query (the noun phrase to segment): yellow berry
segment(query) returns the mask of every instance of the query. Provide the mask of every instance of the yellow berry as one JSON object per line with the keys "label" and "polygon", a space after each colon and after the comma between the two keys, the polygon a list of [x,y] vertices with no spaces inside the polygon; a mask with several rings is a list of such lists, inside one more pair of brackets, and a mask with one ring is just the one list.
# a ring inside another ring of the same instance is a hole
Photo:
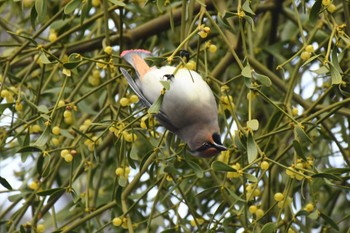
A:
{"label": "yellow berry", "polygon": [[295,233],[295,231],[291,228],[289,228],[287,233]]}
{"label": "yellow berry", "polygon": [[305,51],[310,53],[314,52],[314,48],[313,45],[308,45],[305,47]]}
{"label": "yellow berry", "polygon": [[282,201],[284,199],[284,195],[282,193],[278,192],[274,194],[274,200],[278,202]]}
{"label": "yellow berry", "polygon": [[330,0],[322,0],[322,5],[327,6],[331,4],[333,2]]}
{"label": "yellow berry", "polygon": [[259,188],[255,188],[257,189],[254,189],[253,193],[253,197],[254,195],[256,197],[261,195],[261,192]]}
{"label": "yellow berry", "polygon": [[21,112],[23,109],[23,104],[20,102],[16,102],[15,107],[16,111]]}
{"label": "yellow berry", "polygon": [[100,85],[101,81],[101,77],[99,76],[90,75],[88,78],[88,80],[89,84],[93,86],[97,86]]}
{"label": "yellow berry", "polygon": [[66,117],[65,119],[64,117],[64,122],[69,125],[71,125],[73,122],[73,118],[71,117]]}
{"label": "yellow berry", "polygon": [[52,129],[52,133],[55,135],[59,135],[60,133],[60,128],[58,126],[54,126]]}
{"label": "yellow berry", "polygon": [[306,60],[307,60],[311,57],[311,53],[306,51],[303,51],[300,56],[301,59],[305,61]]}
{"label": "yellow berry", "polygon": [[60,156],[63,158],[65,158],[66,155],[70,153],[69,152],[67,149],[65,149],[60,152]]}
{"label": "yellow berry", "polygon": [[45,226],[42,224],[38,224],[37,227],[36,232],[39,233],[43,233],[45,230]]}
{"label": "yellow berry", "polygon": [[217,46],[212,44],[211,44],[208,49],[210,53],[215,53],[217,50]]}
{"label": "yellow berry", "polygon": [[109,55],[111,54],[113,50],[111,46],[107,46],[104,48],[104,52]]}
{"label": "yellow berry", "polygon": [[335,12],[337,7],[333,4],[331,4],[327,6],[327,11],[330,13],[334,13]]}
{"label": "yellow berry", "polygon": [[191,60],[185,64],[185,67],[190,70],[195,70],[196,66],[196,62],[192,60]]}
{"label": "yellow berry", "polygon": [[49,36],[49,41],[52,42],[56,41],[57,39],[57,33],[53,30],[51,30]]}
{"label": "yellow berry", "polygon": [[62,100],[61,99],[58,103],[58,107],[61,107],[65,106],[65,102]]}
{"label": "yellow berry", "polygon": [[67,163],[68,161],[68,163],[72,161],[73,159],[73,155],[69,153],[64,157],[64,158]]}
{"label": "yellow berry", "polygon": [[293,108],[292,111],[292,115],[294,116],[298,116],[298,111],[299,113],[298,108]]}
{"label": "yellow berry", "polygon": [[311,213],[314,209],[314,205],[312,203],[308,203],[308,205],[307,203],[304,209],[305,210],[309,213]]}
{"label": "yellow berry", "polygon": [[253,214],[256,213],[257,209],[258,209],[257,206],[253,205],[252,204],[249,208],[249,212]]}
{"label": "yellow berry", "polygon": [[94,7],[98,7],[100,4],[100,0],[92,0],[92,4]]}
{"label": "yellow berry", "polygon": [[119,101],[121,106],[124,107],[129,105],[130,103],[129,104],[129,99],[124,97],[119,100],[121,101]]}
{"label": "yellow berry", "polygon": [[72,115],[71,111],[67,110],[65,110],[63,114],[64,117],[67,118],[71,117]]}
{"label": "yellow berry", "polygon": [[200,31],[199,33],[198,31],[198,35],[202,38],[206,38],[208,34],[208,33],[204,31]]}
{"label": "yellow berry", "polygon": [[115,226],[121,226],[123,222],[123,220],[119,217],[117,217],[112,220],[112,224]]}
{"label": "yellow berry", "polygon": [[283,201],[279,201],[277,204],[278,207],[281,208],[283,207],[283,203],[285,203]]}
{"label": "yellow berry", "polygon": [[121,226],[125,229],[127,229],[128,228],[127,219],[125,216],[123,219],[123,222]]}
{"label": "yellow berry", "polygon": [[58,138],[53,138],[52,137],[51,142],[54,146],[58,146],[60,142]]}
{"label": "yellow berry", "polygon": [[137,95],[131,95],[129,99],[130,102],[132,103],[136,103],[140,100],[139,99]]}
{"label": "yellow berry", "polygon": [[91,125],[92,122],[91,119],[86,119],[83,124],[88,126]]}
{"label": "yellow berry", "polygon": [[9,91],[4,89],[4,90],[1,91],[1,97],[4,98],[8,97],[10,94],[10,92]]}
{"label": "yellow berry", "polygon": [[264,216],[264,211],[261,209],[257,209],[255,213],[256,217],[259,218],[260,218]]}
{"label": "yellow berry", "polygon": [[31,126],[31,131],[34,133],[38,133],[42,130],[41,129],[40,125],[36,124]]}
{"label": "yellow berry", "polygon": [[190,222],[191,226],[196,227],[198,222],[199,226],[200,225],[204,223],[204,219],[200,218],[195,218],[197,219],[192,219]]}
{"label": "yellow berry", "polygon": [[169,175],[167,175],[166,178],[167,182],[168,180],[169,182],[173,180],[171,176]]}
{"label": "yellow berry", "polygon": [[33,5],[35,0],[23,0],[22,2],[22,6],[25,8],[31,8]]}
{"label": "yellow berry", "polygon": [[116,175],[119,176],[123,176],[124,174],[124,169],[120,167],[118,167],[115,171]]}
{"label": "yellow berry", "polygon": [[128,176],[129,175],[131,170],[129,166],[126,166],[124,169],[125,172],[125,176]]}
{"label": "yellow berry", "polygon": [[102,69],[105,68],[106,64],[105,65],[104,60],[100,59],[99,59],[97,63],[96,62],[97,67]]}
{"label": "yellow berry", "polygon": [[207,33],[209,33],[211,29],[209,29],[211,28],[207,26],[203,28],[203,31]]}
{"label": "yellow berry", "polygon": [[269,163],[267,161],[263,161],[260,165],[261,169],[266,170],[269,168]]}
{"label": "yellow berry", "polygon": [[31,182],[28,186],[30,189],[34,190],[38,189],[39,186],[37,182],[35,181]]}
{"label": "yellow berry", "polygon": [[14,101],[14,97],[12,93],[11,93],[6,97],[5,98],[7,103],[13,103]]}

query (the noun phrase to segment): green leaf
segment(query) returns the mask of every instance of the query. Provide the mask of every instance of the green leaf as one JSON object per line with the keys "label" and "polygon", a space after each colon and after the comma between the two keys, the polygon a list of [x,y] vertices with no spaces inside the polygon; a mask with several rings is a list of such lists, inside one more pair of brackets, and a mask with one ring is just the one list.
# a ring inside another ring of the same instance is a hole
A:
{"label": "green leaf", "polygon": [[246,150],[246,146],[244,146],[244,143],[242,143],[240,135],[240,133],[241,132],[237,131],[235,133],[234,139],[234,143],[237,148],[241,151],[245,151]]}
{"label": "green leaf", "polygon": [[172,165],[171,166],[167,166],[164,168],[164,172],[165,172],[172,175],[178,175],[176,174],[180,175],[179,171]]}
{"label": "green leaf", "polygon": [[63,66],[64,68],[69,69],[73,69],[75,68],[81,63],[82,59],[81,55],[77,53],[74,53],[70,55],[68,59],[68,62],[64,63]]}
{"label": "green leaf", "polygon": [[316,0],[310,11],[309,20],[310,23],[313,24],[315,23],[317,19],[322,6],[322,0]]}
{"label": "green leaf", "polygon": [[81,0],[72,0],[65,6],[64,11],[65,14],[69,14],[71,13],[78,8],[79,8],[80,4],[81,4]]}
{"label": "green leaf", "polygon": [[310,213],[303,209],[299,210],[295,215],[295,217],[300,216],[308,216],[309,214]]}
{"label": "green leaf", "polygon": [[251,182],[253,183],[257,183],[258,181],[257,177],[251,174],[247,173],[245,173],[245,177]]}
{"label": "green leaf", "polygon": [[8,33],[13,35],[17,37],[23,38],[29,41],[34,45],[37,46],[38,44],[35,40],[28,36],[19,34],[11,31],[7,31]]}
{"label": "green leaf", "polygon": [[110,0],[108,1],[115,5],[118,5],[122,7],[125,7],[126,5],[124,2],[116,0]]}
{"label": "green leaf", "polygon": [[151,114],[158,114],[160,110],[161,106],[164,96],[165,95],[160,95],[157,99],[150,107],[148,110],[148,113]]}
{"label": "green leaf", "polygon": [[160,82],[165,89],[168,90],[170,89],[170,81],[160,81]]}
{"label": "green leaf", "polygon": [[310,177],[315,178],[325,178],[334,180],[338,181],[342,181],[343,179],[341,177],[328,173],[318,173],[313,175]]}
{"label": "green leaf", "polygon": [[37,191],[37,195],[42,196],[48,196],[58,192],[61,192],[62,190],[65,191],[65,189],[63,188],[54,188],[52,189],[46,190],[38,192]]}
{"label": "green leaf", "polygon": [[76,137],[74,136],[73,135],[69,133],[69,131],[65,129],[61,129],[60,131],[61,135],[65,137],[70,139],[74,139]]}
{"label": "green leaf", "polygon": [[330,217],[326,215],[321,212],[319,212],[321,218],[322,218],[331,226],[336,230],[338,231],[340,230],[336,222],[330,218]]}
{"label": "green leaf", "polygon": [[229,188],[228,189],[225,185],[225,189],[230,195],[233,199],[241,202],[246,203],[246,199],[245,201],[244,199],[240,197],[234,192]]}
{"label": "green leaf", "polygon": [[250,78],[252,77],[252,73],[253,71],[248,63],[242,70],[241,73],[241,75],[245,77]]}
{"label": "green leaf", "polygon": [[271,233],[275,232],[276,228],[277,230],[276,223],[270,222],[268,223],[267,223],[264,225],[260,231],[260,233]]}
{"label": "green leaf", "polygon": [[38,160],[36,164],[36,168],[39,175],[41,176],[43,171],[44,157],[42,154],[38,157]]}
{"label": "green leaf", "polygon": [[37,140],[34,144],[35,147],[41,148],[46,144],[50,137],[50,128],[48,127],[46,127],[44,131]]}
{"label": "green leaf", "polygon": [[215,161],[211,164],[211,168],[215,171],[224,172],[236,172],[238,171],[227,164],[220,161]]}
{"label": "green leaf", "polygon": [[41,150],[40,147],[36,146],[26,146],[21,148],[17,151],[16,152],[16,153],[20,153],[33,152],[42,152],[42,148]]}
{"label": "green leaf", "polygon": [[251,1],[246,0],[242,6],[243,12],[244,10],[247,14],[248,13],[252,15],[255,15],[255,11],[254,13],[253,11],[250,7],[249,2]]}
{"label": "green leaf", "polygon": [[13,189],[11,185],[10,185],[6,179],[0,176],[0,184],[4,187],[9,190],[12,190]]}
{"label": "green leaf", "polygon": [[45,53],[45,52],[42,51],[39,56],[39,61],[44,64],[50,64],[53,62],[50,61]]}
{"label": "green leaf", "polygon": [[336,49],[333,49],[331,54],[331,58],[332,62],[330,63],[329,64],[330,71],[331,75],[332,85],[341,84],[342,82],[342,77],[341,75],[342,71],[340,66],[339,63]]}
{"label": "green leaf", "polygon": [[269,87],[273,84],[272,83],[269,77],[265,76],[266,75],[259,74],[255,72],[252,73],[254,79],[255,79],[264,86]]}
{"label": "green leaf", "polygon": [[332,85],[341,84],[342,82],[342,77],[340,73],[332,64],[333,63],[328,63],[330,64],[330,68],[331,78]]}
{"label": "green leaf", "polygon": [[118,183],[121,187],[125,187],[126,186],[128,181],[124,176],[120,176],[118,180]]}
{"label": "green leaf", "polygon": [[38,17],[38,21],[41,22],[45,19],[47,12],[47,0],[35,0],[35,9],[37,13]]}
{"label": "green leaf", "polygon": [[31,10],[30,19],[31,25],[34,30],[35,30],[35,26],[37,17],[38,16],[35,6],[33,6]]}
{"label": "green leaf", "polygon": [[81,12],[80,23],[82,25],[85,19],[88,15],[91,8],[91,2],[89,1],[83,1],[82,10]]}
{"label": "green leaf", "polygon": [[306,134],[302,128],[303,127],[299,124],[297,124],[296,126],[295,124],[294,132],[297,140],[301,143],[306,143],[308,144],[312,142],[308,135]]}
{"label": "green leaf", "polygon": [[305,156],[304,152],[300,143],[298,140],[293,140],[293,145],[294,149],[298,156],[302,158],[302,159],[306,161],[307,160]]}
{"label": "green leaf", "polygon": [[195,173],[198,178],[202,178],[204,174],[202,168],[196,163],[195,163],[192,161],[185,158],[186,163],[193,169]]}
{"label": "green leaf", "polygon": [[247,123],[246,123],[248,128],[252,129],[254,131],[258,130],[259,126],[259,121],[255,119],[250,119],[252,120],[247,121]]}
{"label": "green leaf", "polygon": [[254,140],[252,132],[248,132],[247,145],[247,150],[248,162],[251,163],[257,158],[258,152],[256,144]]}
{"label": "green leaf", "polygon": [[255,32],[255,26],[254,19],[251,17],[247,15],[244,15],[243,17],[251,26],[253,32]]}
{"label": "green leaf", "polygon": [[320,75],[325,74],[329,72],[329,69],[325,66],[321,66],[321,67],[315,70],[310,70],[310,71]]}
{"label": "green leaf", "polygon": [[314,60],[320,56],[322,56],[322,54],[319,54],[315,55],[306,60],[301,67],[305,66],[306,65]]}
{"label": "green leaf", "polygon": [[3,111],[7,108],[11,109],[11,108],[13,105],[13,103],[8,103],[4,104],[0,104],[0,115],[2,115]]}
{"label": "green leaf", "polygon": [[44,105],[39,105],[37,108],[38,111],[45,114],[49,112],[49,109]]}

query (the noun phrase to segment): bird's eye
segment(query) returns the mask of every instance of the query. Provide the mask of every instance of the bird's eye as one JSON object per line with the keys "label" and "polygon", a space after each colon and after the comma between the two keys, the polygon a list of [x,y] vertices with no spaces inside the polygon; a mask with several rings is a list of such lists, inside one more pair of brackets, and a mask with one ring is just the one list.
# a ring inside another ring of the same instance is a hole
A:
{"label": "bird's eye", "polygon": [[199,152],[203,151],[207,150],[207,149],[212,147],[212,144],[208,143],[210,142],[206,142],[202,144],[203,145],[196,150]]}
{"label": "bird's eye", "polygon": [[167,78],[167,80],[172,80],[170,79],[174,78],[174,74],[165,74],[163,77]]}

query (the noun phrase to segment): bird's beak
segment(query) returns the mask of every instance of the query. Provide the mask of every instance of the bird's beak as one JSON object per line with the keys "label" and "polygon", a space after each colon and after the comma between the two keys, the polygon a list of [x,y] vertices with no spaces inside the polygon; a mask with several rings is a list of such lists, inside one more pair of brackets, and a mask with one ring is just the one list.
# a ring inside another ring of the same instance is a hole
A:
{"label": "bird's beak", "polygon": [[217,142],[213,142],[212,144],[214,148],[216,148],[219,152],[224,151],[228,150],[226,149],[228,148],[224,146],[224,145],[216,143]]}

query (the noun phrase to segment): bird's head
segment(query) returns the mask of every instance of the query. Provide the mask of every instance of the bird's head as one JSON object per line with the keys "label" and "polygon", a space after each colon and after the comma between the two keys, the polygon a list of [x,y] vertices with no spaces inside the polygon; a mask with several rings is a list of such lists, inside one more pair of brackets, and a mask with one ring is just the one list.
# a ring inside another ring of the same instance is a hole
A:
{"label": "bird's head", "polygon": [[225,151],[228,149],[222,144],[220,136],[217,132],[211,134],[207,134],[206,137],[203,137],[201,142],[197,142],[195,148],[194,145],[190,145],[191,151],[191,153],[195,156],[206,158],[209,158],[219,154],[221,151]]}

